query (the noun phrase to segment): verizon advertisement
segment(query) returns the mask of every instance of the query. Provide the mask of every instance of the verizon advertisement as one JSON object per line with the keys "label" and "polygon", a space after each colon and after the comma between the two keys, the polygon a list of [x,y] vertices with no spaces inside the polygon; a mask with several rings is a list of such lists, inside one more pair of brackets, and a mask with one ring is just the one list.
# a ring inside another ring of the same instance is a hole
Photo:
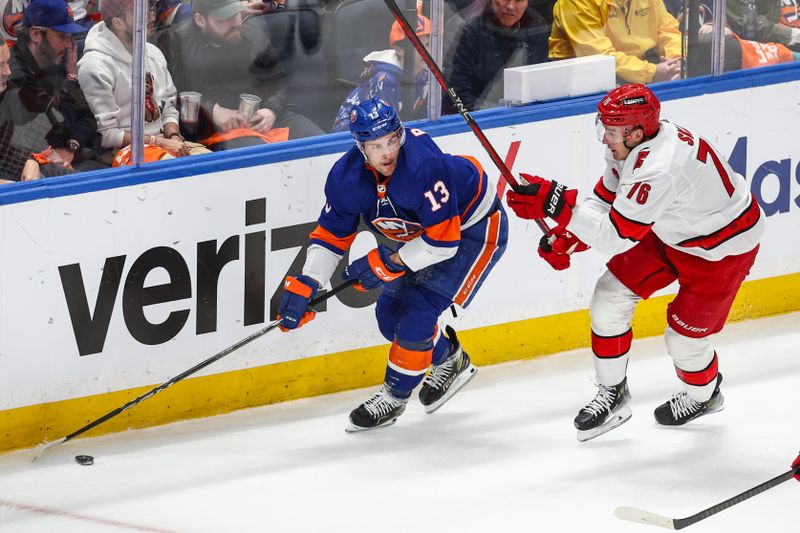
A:
{"label": "verizon advertisement", "polygon": [[[160,383],[261,328],[275,318],[283,277],[301,270],[310,231],[324,202],[323,186],[328,171],[338,154],[107,190],[0,206],[2,321],[0,325],[0,410]],[[665,102],[663,116],[704,136],[745,176],[768,216],[766,236],[750,280],[800,272],[800,149],[792,126],[800,122],[800,108],[774,106],[774,102],[795,101],[800,84],[794,82]],[[443,318],[458,329],[468,329],[588,308],[591,291],[608,258],[590,250],[573,258],[572,269],[556,273],[535,255],[540,234],[535,224],[511,218],[509,248],[469,308],[454,319],[448,314]],[[589,194],[603,169],[603,150],[595,135],[593,114],[486,130],[487,136],[515,174],[522,171],[556,179]],[[271,332],[205,370],[206,374],[225,372],[383,344],[374,322],[372,305],[377,295],[347,290],[326,302],[316,320],[294,333]],[[494,180],[500,175],[471,133],[436,138],[445,151],[477,157]],[[344,265],[377,245],[374,235],[362,231],[332,281],[338,285]]]}

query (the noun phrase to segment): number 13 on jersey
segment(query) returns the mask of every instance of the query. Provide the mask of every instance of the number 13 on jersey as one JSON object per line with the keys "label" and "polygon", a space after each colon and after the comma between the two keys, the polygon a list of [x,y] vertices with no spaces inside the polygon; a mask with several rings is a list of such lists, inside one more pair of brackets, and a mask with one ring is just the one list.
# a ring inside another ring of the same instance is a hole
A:
{"label": "number 13 on jersey", "polygon": [[[450,197],[450,194],[445,185],[442,181],[437,181],[434,185],[432,189],[425,192],[424,195],[427,198],[431,205],[431,211],[434,212],[441,208],[441,204],[447,203]],[[438,193],[438,201],[437,198],[437,194],[434,193]]]}

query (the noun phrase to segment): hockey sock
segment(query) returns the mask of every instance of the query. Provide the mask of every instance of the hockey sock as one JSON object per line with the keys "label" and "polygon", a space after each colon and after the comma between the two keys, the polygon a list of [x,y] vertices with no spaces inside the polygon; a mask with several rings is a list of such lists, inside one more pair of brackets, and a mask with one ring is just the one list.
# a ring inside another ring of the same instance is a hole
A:
{"label": "hockey sock", "polygon": [[422,380],[430,365],[433,351],[433,342],[431,338],[420,342],[412,342],[397,340],[391,346],[385,377],[385,385],[392,395],[397,398],[404,399],[410,397],[412,391]]}
{"label": "hockey sock", "polygon": [[441,333],[438,327],[436,332],[432,358],[432,365],[437,366],[444,362],[452,352],[454,347],[453,343],[448,338],[441,334]]}
{"label": "hockey sock", "polygon": [[668,326],[665,331],[665,340],[668,352],[673,359],[674,366],[679,379],[683,382],[685,391],[694,399],[699,402],[708,401],[715,390],[718,370],[718,361],[716,353],[709,341],[708,337],[691,337],[681,334]]}
{"label": "hockey sock", "polygon": [[628,329],[625,333],[617,335],[603,336],[592,331],[591,336],[592,349],[594,354],[594,362],[598,383],[607,386],[616,386],[625,378],[629,352],[633,337],[632,330]]}
{"label": "hockey sock", "polygon": [[718,359],[715,351],[714,356],[710,363],[703,369],[696,371],[691,371],[685,370],[675,367],[678,377],[683,381],[686,392],[694,399],[699,402],[704,402],[709,400],[713,394],[717,384],[718,368]]}

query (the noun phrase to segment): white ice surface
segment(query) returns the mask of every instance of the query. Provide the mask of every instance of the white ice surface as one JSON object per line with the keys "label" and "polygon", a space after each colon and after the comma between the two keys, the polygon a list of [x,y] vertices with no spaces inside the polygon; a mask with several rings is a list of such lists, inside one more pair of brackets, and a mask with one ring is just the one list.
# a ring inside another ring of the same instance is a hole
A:
{"label": "white ice surface", "polygon": [[[474,380],[437,413],[427,416],[415,399],[395,426],[371,432],[345,435],[346,414],[373,391],[357,390],[143,430],[69,442],[51,450],[33,465],[30,449],[0,456],[0,532],[178,531],[185,532],[524,532],[645,533],[659,528],[620,521],[612,515],[615,508],[626,504],[674,518],[689,516],[787,471],[800,446],[800,313],[730,325],[716,339],[727,409],[678,428],[657,427],[651,411],[680,387],[660,337],[635,342],[628,373],[635,416],[621,427],[588,443],[577,443],[572,420],[578,409],[594,396],[590,351],[581,350],[541,359],[482,368]],[[791,480],[686,529],[690,532],[794,533],[800,531],[800,484]],[[94,455],[95,466],[79,466],[73,459],[76,454]]]}

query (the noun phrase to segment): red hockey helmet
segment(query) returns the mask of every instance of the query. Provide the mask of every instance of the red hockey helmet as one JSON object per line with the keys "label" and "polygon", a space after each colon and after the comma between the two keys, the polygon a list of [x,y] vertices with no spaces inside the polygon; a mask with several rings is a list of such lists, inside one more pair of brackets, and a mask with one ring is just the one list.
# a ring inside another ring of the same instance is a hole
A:
{"label": "red hockey helmet", "polygon": [[623,138],[627,138],[635,127],[641,127],[646,137],[654,136],[658,131],[660,126],[660,102],[647,86],[640,84],[626,84],[618,87],[609,92],[598,105],[597,123],[604,126],[617,128],[621,128]]}

